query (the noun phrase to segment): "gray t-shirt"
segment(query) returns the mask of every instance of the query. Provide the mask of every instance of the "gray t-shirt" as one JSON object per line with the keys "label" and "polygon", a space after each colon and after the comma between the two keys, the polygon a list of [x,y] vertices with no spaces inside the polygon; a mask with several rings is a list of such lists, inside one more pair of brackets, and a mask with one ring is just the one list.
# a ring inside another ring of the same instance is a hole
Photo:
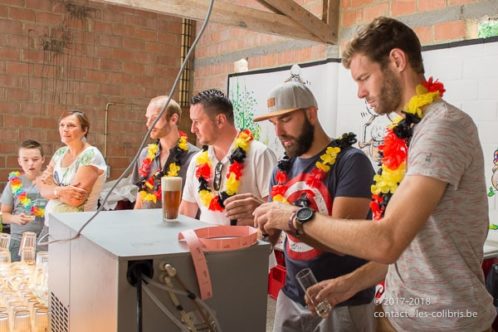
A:
{"label": "gray t-shirt", "polygon": [[[9,180],[3,191],[1,198],[1,204],[11,206],[12,208],[11,214],[18,215],[22,213],[31,214],[31,211],[26,209],[18,198],[18,195],[14,195],[12,191],[11,183]],[[35,220],[24,225],[14,224],[10,224],[10,231],[12,239],[19,240],[22,238],[22,234],[28,231],[35,232],[38,236],[44,224],[44,218],[36,217]],[[26,193],[31,202],[39,207],[45,207],[47,200],[42,198],[38,190],[30,180],[22,174],[20,177],[22,185],[21,191],[27,192]]]}
{"label": "gray t-shirt", "polygon": [[[496,314],[491,297],[485,287],[481,264],[483,257],[483,245],[487,235],[489,222],[484,171],[483,155],[476,126],[468,115],[444,101],[438,101],[428,106],[420,123],[415,127],[409,150],[407,176],[420,175],[438,179],[448,184],[442,199],[423,227],[399,258],[395,264],[390,265],[387,273],[384,309],[395,329],[399,331],[483,331],[490,327]],[[417,204],[417,198],[413,197],[410,204]]]}

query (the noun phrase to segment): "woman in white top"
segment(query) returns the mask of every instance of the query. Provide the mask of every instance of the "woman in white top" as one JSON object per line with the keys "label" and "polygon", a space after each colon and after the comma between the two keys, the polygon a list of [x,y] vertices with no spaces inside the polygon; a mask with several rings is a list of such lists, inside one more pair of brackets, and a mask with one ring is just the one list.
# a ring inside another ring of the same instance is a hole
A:
{"label": "woman in white top", "polygon": [[57,150],[54,154],[47,169],[41,177],[37,179],[36,184],[42,196],[49,200],[45,209],[45,227],[49,226],[50,213],[57,212],[71,212],[96,210],[98,198],[105,181],[106,164],[102,155],[98,149],[87,142],[86,138],[88,134],[90,124],[85,114],[79,111],[71,111],[63,114],[59,121],[59,133],[62,141],[65,145]]}

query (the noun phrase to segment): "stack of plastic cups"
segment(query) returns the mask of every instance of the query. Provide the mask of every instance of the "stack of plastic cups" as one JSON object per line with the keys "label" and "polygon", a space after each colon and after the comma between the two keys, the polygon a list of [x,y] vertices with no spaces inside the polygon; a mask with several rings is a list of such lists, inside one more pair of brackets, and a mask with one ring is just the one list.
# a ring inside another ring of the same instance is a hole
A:
{"label": "stack of plastic cups", "polygon": [[11,259],[10,251],[8,249],[10,241],[10,235],[2,233],[0,235],[0,332],[9,332],[10,329],[9,324],[9,319],[7,301],[7,293],[6,291],[8,286],[7,281],[7,277],[9,270]]}
{"label": "stack of plastic cups", "polygon": [[44,251],[39,251],[36,257],[36,263],[30,279],[30,289],[34,297],[30,305],[31,320],[32,332],[45,332],[49,330],[49,314],[47,306],[48,306],[48,252]]}
{"label": "stack of plastic cups", "polygon": [[8,277],[9,288],[7,290],[7,303],[9,314],[10,327],[12,332],[23,332],[31,330],[31,325],[30,314],[27,299],[29,295],[28,285],[29,277],[31,273],[32,267],[22,262],[16,262],[11,264]]}
{"label": "stack of plastic cups", "polygon": [[48,297],[48,252],[39,252],[35,260],[35,255],[36,235],[32,232],[33,236],[29,234],[21,240],[21,246],[20,253],[22,258],[20,262],[11,262],[10,252],[8,249],[10,238],[7,234],[0,236],[0,332],[45,332],[49,330],[49,314],[47,306]]}
{"label": "stack of plastic cups", "polygon": [[[30,281],[30,285],[33,292],[38,298],[43,300],[48,298],[48,252],[44,251],[41,251],[37,254],[35,267]],[[43,303],[46,305],[48,303]]]}
{"label": "stack of plastic cups", "polygon": [[10,239],[10,234],[0,233],[0,332],[10,332],[9,319],[9,315],[7,303],[7,291],[8,287],[7,278],[10,266],[11,258],[9,249]]}

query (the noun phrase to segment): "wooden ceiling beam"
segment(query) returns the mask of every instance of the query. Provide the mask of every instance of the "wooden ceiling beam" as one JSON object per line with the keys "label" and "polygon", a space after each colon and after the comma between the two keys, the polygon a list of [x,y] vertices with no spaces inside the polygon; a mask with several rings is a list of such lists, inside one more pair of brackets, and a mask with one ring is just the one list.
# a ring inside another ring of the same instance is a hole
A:
{"label": "wooden ceiling beam", "polygon": [[330,0],[322,0],[322,21],[326,23],[328,23],[328,12],[329,4]]}
{"label": "wooden ceiling beam", "polygon": [[265,2],[267,1],[261,0],[255,0],[265,7],[271,11],[277,14],[278,14],[282,15],[283,13],[279,11],[279,10],[274,7],[273,7],[267,3]]}
{"label": "wooden ceiling beam", "polygon": [[259,2],[267,5],[271,8],[274,8],[291,19],[298,25],[305,29],[317,37],[323,42],[333,44],[337,44],[338,34],[338,25],[337,18],[330,15],[335,15],[334,8],[338,11],[339,7],[339,0],[328,0],[326,4],[327,9],[324,2],[322,17],[326,17],[327,21],[323,21],[298,4],[293,0],[256,0]]}
{"label": "wooden ceiling beam", "polygon": [[[227,1],[216,0],[214,6],[211,18],[211,22],[244,28],[254,31],[265,33],[274,34],[299,39],[310,40],[335,44],[336,39],[332,38],[325,40],[297,23],[292,19],[287,16],[233,4]],[[208,9],[209,1],[203,0],[98,0],[92,1],[122,6],[149,11],[201,21],[204,19]],[[291,0],[283,0],[292,2]],[[276,7],[270,4],[271,7]]]}
{"label": "wooden ceiling beam", "polygon": [[334,29],[335,29],[335,34],[338,35],[339,22],[340,0],[323,0],[324,2],[324,12],[322,17],[322,21],[326,22],[326,23]]}

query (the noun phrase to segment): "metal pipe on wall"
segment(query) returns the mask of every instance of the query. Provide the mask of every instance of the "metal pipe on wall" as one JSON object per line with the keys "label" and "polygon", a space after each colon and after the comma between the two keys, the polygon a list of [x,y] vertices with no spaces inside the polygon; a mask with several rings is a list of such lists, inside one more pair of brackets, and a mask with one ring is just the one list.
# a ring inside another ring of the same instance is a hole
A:
{"label": "metal pipe on wall", "polygon": [[108,130],[108,126],[109,110],[111,105],[125,105],[130,106],[145,107],[142,105],[140,105],[132,103],[112,102],[108,102],[106,105],[105,109],[104,130],[104,143],[103,154],[104,158],[107,158],[107,146]]}

